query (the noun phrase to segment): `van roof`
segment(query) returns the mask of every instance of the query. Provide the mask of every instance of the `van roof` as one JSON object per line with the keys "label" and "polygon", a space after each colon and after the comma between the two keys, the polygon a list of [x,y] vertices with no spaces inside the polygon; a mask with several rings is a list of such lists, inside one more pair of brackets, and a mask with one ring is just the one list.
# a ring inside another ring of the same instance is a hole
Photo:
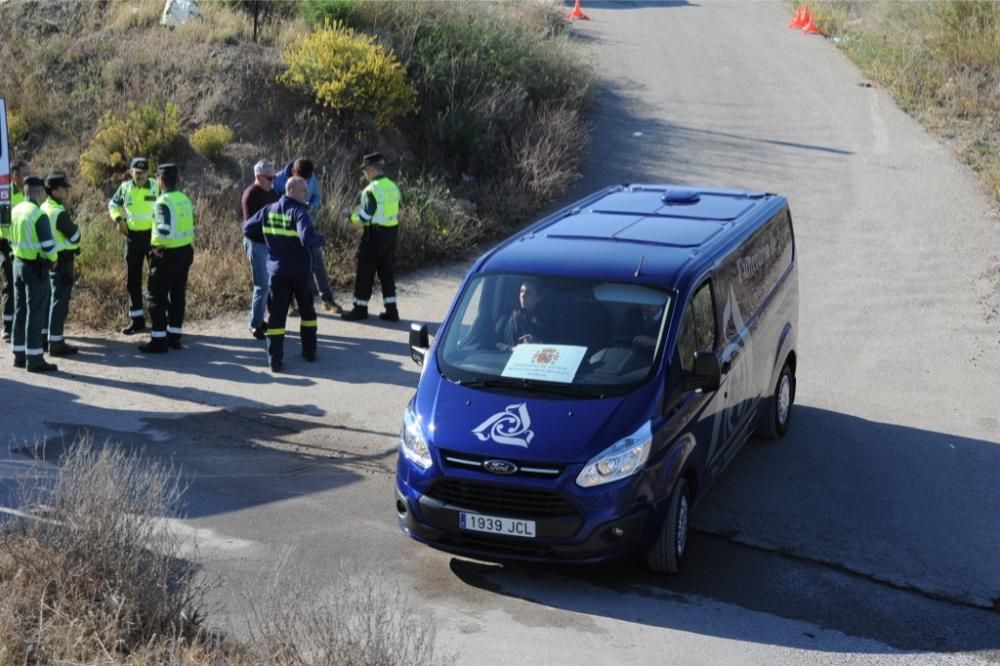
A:
{"label": "van roof", "polygon": [[682,269],[713,261],[734,242],[751,232],[785,203],[779,195],[758,192],[645,184],[634,184],[611,187],[584,198],[543,219],[497,247],[479,263],[478,270],[575,276],[627,281],[640,280],[665,285],[674,285]]}

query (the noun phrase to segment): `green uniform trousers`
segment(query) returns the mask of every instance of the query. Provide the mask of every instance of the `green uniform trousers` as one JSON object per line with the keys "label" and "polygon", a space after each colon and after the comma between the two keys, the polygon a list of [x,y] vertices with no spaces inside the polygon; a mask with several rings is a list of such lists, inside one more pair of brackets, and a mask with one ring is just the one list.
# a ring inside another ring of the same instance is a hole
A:
{"label": "green uniform trousers", "polygon": [[57,270],[49,274],[51,292],[47,334],[49,342],[58,342],[63,341],[64,325],[68,314],[72,288],[75,282],[74,254],[62,253],[59,258]]}
{"label": "green uniform trousers", "polygon": [[48,316],[48,304],[50,285],[48,263],[44,261],[26,262],[20,259],[15,259],[13,268],[14,278],[14,326],[12,338],[12,351],[16,354],[25,354],[29,356],[41,356],[43,352],[42,346],[43,338],[42,331],[45,327]]}

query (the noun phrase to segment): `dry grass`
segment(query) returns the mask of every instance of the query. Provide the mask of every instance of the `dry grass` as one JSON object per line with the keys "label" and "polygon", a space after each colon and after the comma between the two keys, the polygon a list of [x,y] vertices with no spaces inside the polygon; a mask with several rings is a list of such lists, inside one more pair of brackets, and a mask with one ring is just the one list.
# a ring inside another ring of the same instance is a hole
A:
{"label": "dry grass", "polygon": [[183,491],[178,471],[109,444],[98,446],[84,437],[63,454],[57,474],[38,473],[21,483],[20,505],[34,517],[0,525],[0,664],[95,664],[145,666],[173,664],[180,666],[342,666],[362,664],[385,666],[428,666],[443,661],[434,659],[434,632],[430,617],[422,612],[379,571],[341,569],[331,582],[337,593],[321,598],[305,587],[274,579],[274,592],[250,601],[247,627],[250,640],[245,643],[208,628],[204,611],[208,582],[198,574],[197,563],[180,558],[182,544],[166,519],[176,515]]}
{"label": "dry grass", "polygon": [[97,447],[87,439],[76,442],[63,458],[59,475],[49,482],[37,478],[21,487],[21,505],[45,517],[7,526],[0,551],[0,654],[2,663],[86,663],[106,657],[108,661],[164,639],[189,642],[202,639],[200,600],[205,588],[194,582],[195,566],[177,557],[181,545],[160,518],[174,514],[182,492],[176,471],[110,446]]}
{"label": "dry grass", "polygon": [[430,616],[419,611],[409,597],[392,584],[391,578],[371,568],[360,571],[340,568],[328,583],[330,592],[319,597],[305,589],[304,585],[282,580],[265,604],[251,603],[250,624],[251,644],[255,657],[265,663],[286,666],[325,666],[386,665],[427,666],[448,661],[434,658],[434,627]]}
{"label": "dry grass", "polygon": [[862,2],[858,0],[821,0],[810,5],[816,13],[820,24],[868,76],[891,91],[900,105],[930,129],[951,142],[957,155],[977,172],[992,195],[1000,202],[1000,3],[989,0],[943,0],[932,2]]}

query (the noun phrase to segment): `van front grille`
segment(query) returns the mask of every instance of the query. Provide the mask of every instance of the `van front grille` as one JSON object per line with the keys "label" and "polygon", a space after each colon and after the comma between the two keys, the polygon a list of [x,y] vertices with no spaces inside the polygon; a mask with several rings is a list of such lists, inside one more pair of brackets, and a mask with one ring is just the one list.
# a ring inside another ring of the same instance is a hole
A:
{"label": "van front grille", "polygon": [[547,517],[571,515],[577,514],[575,508],[559,494],[545,490],[479,483],[453,479],[445,479],[434,484],[426,494],[432,498],[456,507],[487,514],[503,516],[524,516]]}

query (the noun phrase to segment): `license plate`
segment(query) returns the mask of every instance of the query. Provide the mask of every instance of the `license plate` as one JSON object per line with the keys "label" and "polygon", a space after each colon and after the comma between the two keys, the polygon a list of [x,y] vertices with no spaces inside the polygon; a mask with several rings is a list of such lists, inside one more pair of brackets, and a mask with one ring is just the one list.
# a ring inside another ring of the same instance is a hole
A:
{"label": "license plate", "polygon": [[459,524],[461,529],[511,536],[531,538],[536,537],[534,521],[487,516],[473,513],[459,512]]}

